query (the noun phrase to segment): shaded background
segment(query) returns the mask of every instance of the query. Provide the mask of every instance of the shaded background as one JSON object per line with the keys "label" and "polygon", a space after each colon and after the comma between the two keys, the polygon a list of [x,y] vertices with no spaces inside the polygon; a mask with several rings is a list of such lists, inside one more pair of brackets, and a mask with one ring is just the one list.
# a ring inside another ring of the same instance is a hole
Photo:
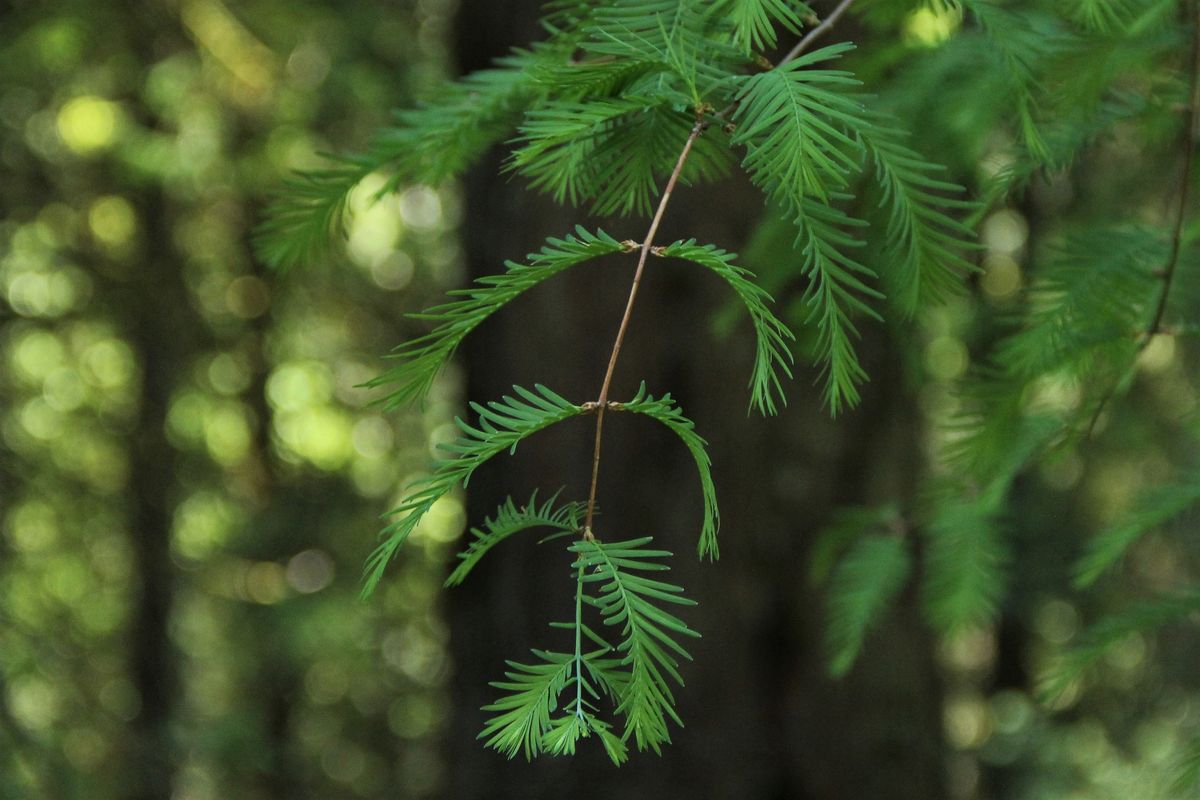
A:
{"label": "shaded background", "polygon": [[[371,601],[358,601],[358,577],[383,513],[450,435],[463,398],[497,398],[513,384],[545,383],[571,399],[596,393],[632,267],[620,260],[547,284],[484,325],[422,410],[382,413],[357,386],[379,372],[384,351],[422,328],[402,315],[583,221],[496,174],[498,155],[457,186],[411,187],[372,206],[372,181],[361,187],[345,254],[325,269],[268,275],[248,248],[265,196],[289,170],[318,164],[315,152],[360,147],[389,111],[537,36],[533,3],[199,1],[0,2],[0,652],[0,798],[602,798],[1152,798],[1169,796],[1160,776],[1199,717],[1195,634],[1179,631],[1164,643],[1133,636],[1112,654],[1092,689],[1047,708],[1034,702],[1035,676],[1101,607],[1195,576],[1195,547],[1151,536],[1116,589],[1082,600],[1066,591],[1066,566],[1088,531],[1114,520],[1142,486],[1164,478],[1174,457],[1172,428],[1197,402],[1183,347],[1149,353],[1132,400],[1113,416],[1109,435],[1022,478],[1013,504],[1016,583],[998,626],[939,641],[919,621],[915,591],[906,592],[846,680],[829,680],[821,643],[822,596],[809,580],[816,536],[840,506],[910,498],[948,391],[1015,296],[1040,245],[1068,216],[1095,213],[1079,196],[1100,175],[1064,175],[983,220],[981,274],[971,294],[903,330],[866,325],[862,352],[871,377],[859,410],[830,421],[804,368],[779,419],[747,418],[744,385],[752,350],[744,325],[731,324],[721,287],[678,266],[654,264],[638,306],[613,394],[671,391],[710,442],[723,516],[723,560],[713,567],[681,556],[674,575],[701,604],[687,619],[702,632],[679,704],[686,725],[662,757],[640,756],[617,772],[589,746],[575,760],[506,761],[474,741],[503,662],[545,643],[572,590],[564,555],[553,548],[502,548],[459,590],[438,589],[464,525],[538,486],[585,494],[592,433],[586,421],[549,431],[475,477],[470,495],[438,502]],[[879,2],[872,18],[844,23],[838,34],[876,45],[857,67],[883,84],[908,85],[923,150],[942,156],[963,184],[978,185],[1007,141],[1006,121],[973,72],[938,74],[959,39],[943,19]],[[650,423],[622,419],[609,426],[600,490],[604,526],[653,536],[690,555],[701,504],[688,454]],[[734,178],[713,191],[678,194],[660,238],[691,236],[741,250],[754,233],[762,201]],[[1149,142],[1102,159],[1135,213],[1161,214],[1161,185],[1178,165]],[[800,294],[791,265],[778,266],[767,230],[745,256],[791,305]],[[617,238],[641,237],[642,222],[603,220]]]}

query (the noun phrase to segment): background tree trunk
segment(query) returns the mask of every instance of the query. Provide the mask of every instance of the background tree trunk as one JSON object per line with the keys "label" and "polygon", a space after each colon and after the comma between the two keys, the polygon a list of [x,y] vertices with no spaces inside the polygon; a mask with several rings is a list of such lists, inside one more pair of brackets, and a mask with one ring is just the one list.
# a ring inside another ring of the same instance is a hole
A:
{"label": "background tree trunk", "polygon": [[[903,490],[916,448],[917,424],[881,330],[871,330],[863,351],[873,378],[860,409],[832,422],[812,385],[813,370],[802,363],[785,412],[775,420],[745,415],[752,346],[744,329],[724,341],[711,334],[707,316],[727,300],[721,285],[681,264],[650,263],[611,394],[615,398],[629,397],[643,378],[654,395],[670,391],[709,442],[722,512],[722,558],[717,564],[698,563],[694,553],[702,507],[693,464],[680,444],[650,421],[613,417],[606,426],[599,495],[599,536],[651,536],[677,554],[671,575],[701,604],[684,615],[701,634],[678,697],[685,728],[673,732],[674,743],[661,758],[644,754],[617,771],[590,741],[575,759],[506,760],[475,740],[495,691],[486,684],[501,677],[505,659],[522,659],[530,647],[553,646],[555,633],[544,624],[567,613],[573,588],[563,548],[516,541],[499,549],[449,599],[455,713],[447,741],[452,774],[444,795],[449,798],[596,797],[815,798],[886,797],[890,800],[937,800],[943,796],[940,689],[927,638],[909,595],[870,643],[865,659],[845,681],[827,679],[821,627],[824,608],[808,582],[808,555],[814,534],[837,506]],[[465,348],[470,398],[484,401],[511,392],[510,386],[541,382],[576,402],[595,398],[628,290],[634,259],[617,256],[551,281],[486,323]],[[498,175],[495,160],[476,169],[466,184],[465,252],[471,277],[493,272],[579,223],[597,224],[532,194],[520,180]],[[490,515],[507,494],[519,500],[538,487],[585,499],[593,428],[589,419],[550,430],[523,445],[516,457],[491,463],[472,480],[467,509],[473,522]],[[763,206],[751,188],[733,180],[716,190],[677,191],[657,241],[691,237],[733,250],[744,245]],[[533,21],[537,6],[464,1],[456,39],[463,71],[473,70],[538,35]],[[644,237],[646,219],[603,220],[603,228],[619,239]]]}

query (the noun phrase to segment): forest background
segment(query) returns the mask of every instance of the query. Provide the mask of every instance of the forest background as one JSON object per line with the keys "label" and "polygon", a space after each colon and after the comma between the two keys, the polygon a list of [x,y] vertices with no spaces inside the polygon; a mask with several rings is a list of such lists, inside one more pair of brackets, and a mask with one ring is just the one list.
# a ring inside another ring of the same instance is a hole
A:
{"label": "forest background", "polygon": [[[671,388],[708,439],[723,505],[723,558],[715,567],[680,558],[674,573],[701,605],[687,618],[699,631],[671,747],[614,771],[600,752],[527,764],[483,749],[475,739],[504,660],[528,647],[562,598],[546,591],[564,567],[547,554],[514,548],[460,589],[440,589],[463,531],[532,486],[585,485],[591,449],[587,425],[532,440],[504,469],[481,469],[468,494],[440,500],[370,600],[360,601],[361,573],[383,514],[451,437],[465,398],[498,398],[515,382],[593,392],[627,285],[601,269],[551,283],[490,320],[420,409],[382,411],[362,384],[383,369],[383,353],[423,328],[403,315],[571,230],[580,219],[503,175],[498,154],[459,183],[408,186],[372,204],[386,177],[373,175],[355,192],[346,247],[314,268],[272,273],[254,256],[253,231],[289,171],[321,165],[318,152],[361,149],[395,109],[438,94],[440,82],[538,38],[536,3],[223,0],[0,2],[0,798],[596,797],[879,798],[1185,798],[1200,717],[1196,630],[1133,625],[1109,639],[1092,672],[1050,697],[1042,685],[1064,656],[1087,644],[1087,625],[1195,583],[1197,547],[1180,491],[1150,504],[1183,513],[1164,527],[1153,518],[1113,573],[1086,591],[1072,585],[1072,566],[1095,536],[1146,510],[1145,493],[1176,485],[1196,462],[1196,350],[1184,335],[1154,336],[1094,427],[1020,473],[1005,499],[1005,586],[989,619],[945,636],[925,623],[916,581],[900,592],[846,677],[829,676],[827,584],[847,510],[912,495],[916,477],[937,454],[952,398],[1033,286],[1042,260],[1079,221],[1167,224],[1176,207],[1185,130],[1189,4],[1114,2],[1126,15],[1087,17],[1088,1],[1000,4],[1022,14],[1053,8],[1082,30],[1159,41],[1161,80],[1132,87],[1163,107],[1088,142],[1083,166],[1060,165],[1007,198],[987,194],[1020,130],[987,71],[968,69],[979,25],[935,5],[864,0],[827,39],[859,43],[852,67],[907,114],[916,145],[983,204],[966,290],[912,321],[864,322],[860,353],[869,375],[859,407],[831,417],[803,357],[780,417],[746,417],[743,385],[750,335],[716,286],[676,268],[649,275],[618,383],[631,393],[640,379]],[[687,555],[702,511],[687,455],[665,434],[635,426],[613,431],[605,468],[606,520],[657,535]],[[719,186],[679,192],[662,240],[693,235],[741,249],[757,230],[763,202],[734,177]],[[801,328],[803,283],[762,234],[747,257]],[[1060,409],[1081,405],[1076,385],[1043,385],[1040,400]],[[1188,223],[1180,270],[1197,273],[1195,222]],[[1157,6],[1168,7],[1163,26],[1132,27]],[[642,232],[628,220],[604,223],[620,240]],[[1181,304],[1200,297],[1181,280]]]}

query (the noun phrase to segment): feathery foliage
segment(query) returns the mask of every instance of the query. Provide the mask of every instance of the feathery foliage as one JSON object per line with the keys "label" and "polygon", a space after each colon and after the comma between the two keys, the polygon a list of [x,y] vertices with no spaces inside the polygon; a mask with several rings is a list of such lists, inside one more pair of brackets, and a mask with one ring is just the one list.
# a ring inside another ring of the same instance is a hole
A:
{"label": "feathery foliage", "polygon": [[549,426],[585,412],[582,407],[573,404],[541,385],[536,385],[534,392],[514,385],[517,398],[507,396],[498,402],[489,402],[486,406],[471,402],[471,407],[479,417],[475,427],[459,418],[455,421],[462,435],[453,443],[442,447],[454,457],[440,463],[433,475],[414,484],[405,499],[388,514],[395,519],[380,534],[382,541],[366,563],[363,594],[368,595],[374,590],[392,557],[436,502],[459,485],[466,486],[472,474],[482,463],[505,451],[513,452],[521,440]]}
{"label": "feathery foliage", "polygon": [[972,625],[985,624],[994,618],[1007,583],[1006,563],[1009,557],[1007,542],[993,505],[968,498],[955,497],[940,502],[934,517],[923,530],[926,537],[924,599],[926,614],[935,627],[944,631],[957,632]]}
{"label": "feathery foliage", "polygon": [[977,206],[960,198],[964,187],[933,177],[944,168],[928,161],[904,144],[902,131],[878,123],[870,132],[860,131],[859,136],[875,168],[874,174],[881,197],[879,203],[887,212],[885,257],[890,267],[880,273],[889,290],[889,300],[909,316],[932,301],[936,302],[960,290],[963,276],[975,270],[963,255],[975,248],[973,231],[949,213],[967,213]]}
{"label": "feathery foliage", "polygon": [[727,282],[743,303],[751,317],[756,336],[756,355],[750,381],[751,405],[765,415],[776,414],[776,400],[786,404],[781,375],[790,379],[793,359],[789,344],[795,337],[785,324],[776,317],[767,304],[772,301],[770,295],[755,282],[753,273],[732,263],[736,255],[710,245],[699,245],[693,239],[677,242],[655,251],[656,255],[687,260],[709,269]]}
{"label": "feathery foliage", "polygon": [[706,450],[707,442],[696,433],[694,423],[685,417],[668,392],[659,399],[646,393],[646,388],[643,382],[634,398],[627,402],[614,406],[620,410],[645,415],[663,424],[677,436],[688,449],[695,463],[700,480],[704,509],[704,518],[697,549],[700,556],[707,556],[715,561],[719,553],[717,535],[720,525],[720,518],[715,487],[711,474],[711,461]]}
{"label": "feathery foliage", "polygon": [[733,118],[738,126],[731,142],[747,147],[743,165],[753,181],[776,199],[794,208],[805,196],[827,201],[833,191],[848,187],[850,175],[857,171],[856,156],[859,150],[851,133],[873,127],[861,103],[845,93],[861,83],[847,71],[812,68],[815,64],[839,58],[853,47],[843,43],[800,56],[787,64],[745,79],[737,96],[738,106]]}
{"label": "feathery foliage", "polygon": [[568,534],[580,531],[584,504],[572,502],[555,507],[561,489],[538,506],[536,489],[528,502],[519,508],[510,497],[500,507],[493,518],[485,520],[482,528],[471,528],[470,533],[473,537],[466,549],[458,554],[460,562],[445,581],[447,587],[460,585],[469,573],[492,548],[514,535],[535,528],[546,528],[559,534]]}
{"label": "feathery foliage", "polygon": [[[570,545],[576,579],[576,619],[552,626],[573,632],[575,645],[573,654],[533,650],[540,663],[526,664],[509,661],[506,680],[490,684],[505,694],[482,710],[496,712],[485,724],[479,738],[511,759],[521,752],[528,759],[545,752],[556,755],[574,754],[578,740],[597,734],[611,760],[618,765],[627,759],[627,742],[632,738],[638,749],[660,751],[670,740],[668,723],[683,724],[675,711],[671,685],[682,685],[679,659],[691,660],[680,639],[699,635],[663,605],[694,606],[679,587],[645,575],[669,569],[661,560],[672,554],[647,547],[653,539],[646,537],[627,541],[606,543],[588,538]],[[582,620],[585,609],[595,609],[603,625],[620,638],[612,646]],[[612,725],[599,717],[598,701],[610,697],[615,715],[625,718],[621,736],[612,732]],[[598,649],[583,650],[584,638]]]}
{"label": "feathery foliage", "polygon": [[1074,682],[1080,679],[1111,648],[1128,637],[1137,634],[1148,634],[1168,625],[1181,621],[1200,610],[1200,591],[1194,590],[1183,593],[1164,596],[1135,605],[1118,614],[1105,618],[1091,627],[1084,635],[1081,643],[1071,650],[1050,674],[1043,688],[1043,695],[1050,699],[1058,697]]}
{"label": "feathery foliage", "polygon": [[911,557],[904,539],[897,536],[865,536],[858,541],[842,559],[833,575],[829,592],[829,616],[826,631],[826,644],[830,655],[829,672],[837,677],[847,673],[857,658],[871,625],[877,622],[887,605],[902,589],[911,570]]}
{"label": "feathery foliage", "polygon": [[806,23],[816,18],[814,12],[807,4],[796,0],[728,0],[718,8],[717,13],[726,14],[734,26],[734,42],[746,52],[767,50],[776,46],[777,38],[775,26],[779,25],[792,34],[799,34]]}
{"label": "feathery foliage", "polygon": [[1028,379],[1063,367],[1096,368],[1096,359],[1110,357],[1122,364],[1132,356],[1138,335],[1144,328],[1146,318],[1156,287],[1153,273],[1166,254],[1160,234],[1141,226],[1094,230],[1067,239],[1031,291],[1028,313],[1017,333],[1003,340],[996,359],[1011,374]]}
{"label": "feathery foliage", "polygon": [[868,378],[857,356],[853,342],[860,335],[852,315],[857,313],[878,320],[880,315],[867,303],[868,299],[880,299],[882,295],[863,281],[874,276],[872,272],[846,252],[863,245],[847,229],[866,224],[850,217],[839,209],[804,198],[797,211],[796,222],[799,229],[797,244],[804,258],[803,272],[810,282],[803,299],[808,311],[808,322],[815,322],[818,330],[817,351],[822,364],[825,398],[832,414],[837,415],[843,407],[856,405],[860,398],[857,386]]}
{"label": "feathery foliage", "polygon": [[[623,740],[633,738],[639,750],[651,749],[659,753],[662,745],[670,742],[668,720],[683,725],[675,711],[671,684],[684,685],[679,672],[679,659],[691,660],[679,638],[700,636],[678,617],[662,608],[662,604],[688,606],[696,603],[682,596],[682,588],[646,576],[640,573],[661,571],[667,568],[659,559],[670,556],[670,552],[645,548],[653,539],[647,537],[621,542],[580,541],[569,548],[578,556],[575,564],[585,584],[597,586],[596,593],[589,601],[599,610],[604,624],[619,631],[620,639],[615,651],[622,655],[619,666],[628,673],[615,684],[621,687],[616,712],[626,718]],[[610,675],[606,682],[615,685]]]}
{"label": "feathery foliage", "polygon": [[1193,469],[1177,482],[1155,488],[1140,500],[1134,510],[1122,522],[1107,529],[1089,543],[1087,554],[1079,559],[1074,569],[1076,588],[1084,588],[1091,585],[1118,562],[1135,542],[1151,530],[1179,516],[1200,503],[1200,470]]}
{"label": "feathery foliage", "polygon": [[479,737],[486,740],[486,744],[511,758],[522,752],[528,760],[543,750],[543,740],[552,729],[551,715],[556,709],[557,698],[570,678],[574,664],[572,655],[534,650],[533,654],[541,660],[538,664],[527,664],[511,661],[506,662],[512,671],[504,673],[507,680],[490,683],[493,687],[507,692],[502,698],[484,707],[484,711],[499,712],[489,719]]}
{"label": "feathery foliage", "polygon": [[473,288],[452,291],[451,295],[462,298],[426,310],[412,318],[436,323],[436,327],[428,333],[409,340],[397,347],[389,357],[400,362],[368,383],[369,388],[390,387],[385,403],[391,407],[418,401],[425,396],[437,375],[452,356],[463,339],[493,313],[524,292],[568,268],[601,256],[623,251],[626,247],[602,231],[593,234],[579,226],[575,235],[568,235],[563,239],[549,239],[542,251],[528,255],[529,265],[506,262],[506,273],[479,279]]}
{"label": "feathery foliage", "polygon": [[262,259],[275,267],[292,267],[312,261],[324,254],[332,240],[343,233],[348,195],[371,173],[386,169],[391,175],[384,193],[407,183],[435,184],[459,174],[513,129],[521,104],[537,94],[538,89],[531,70],[538,57],[531,53],[518,53],[498,61],[497,68],[472,73],[440,93],[438,97],[415,109],[397,112],[394,125],[381,130],[364,154],[333,157],[334,167],[297,173],[276,193],[256,234],[255,248]]}
{"label": "feathery foliage", "polygon": [[[653,217],[644,245],[581,228],[418,315],[431,329],[396,348],[392,367],[370,383],[390,406],[420,401],[464,338],[511,300],[571,266],[606,255],[679,257],[724,279],[749,314],[757,343],[749,380],[751,409],[778,412],[794,367],[793,334],[773,309],[772,294],[792,293],[831,414],[856,406],[867,375],[858,340],[884,329],[916,368],[932,308],[950,302],[939,327],[969,311],[981,325],[957,341],[971,363],[932,392],[912,386],[934,428],[935,463],[919,466],[918,490],[842,517],[822,534],[812,561],[813,579],[828,582],[830,672],[848,672],[870,631],[916,573],[925,615],[940,634],[993,623],[1005,602],[1022,508],[1011,491],[1019,476],[1053,450],[1077,447],[1081,430],[1136,377],[1135,364],[1154,333],[1190,331],[1194,222],[1168,230],[1157,222],[1158,195],[1130,197],[1124,216],[1098,227],[1082,208],[1102,204],[1083,169],[1048,180],[1038,191],[1070,183],[1070,222],[1047,224],[1028,245],[976,244],[972,227],[1040,178],[1094,156],[1125,158],[1109,139],[1139,125],[1166,142],[1195,92],[1163,69],[1180,62],[1186,36],[1169,24],[1180,5],[1169,0],[1071,0],[1063,3],[927,0],[951,40],[935,48],[892,47],[880,56],[841,42],[807,52],[808,39],[775,65],[766,58],[833,9],[793,0],[557,0],[542,21],[549,38],[453,85],[432,102],[398,115],[365,152],[295,178],[272,207],[258,244],[265,259],[281,267],[315,258],[343,226],[347,193],[368,174],[386,172],[389,192],[408,182],[440,183],[503,142],[510,151],[504,167],[556,201],[601,215]],[[583,538],[569,547],[576,579],[575,618],[551,626],[574,637],[574,648],[534,651],[531,663],[510,662],[480,738],[508,757],[574,754],[581,739],[596,737],[616,764],[633,748],[658,752],[668,741],[689,627],[666,608],[685,603],[678,587],[651,578],[669,556],[642,539],[604,544],[594,527],[595,481],[586,502],[507,501],[471,535],[446,585],[458,585],[494,546],[527,529]],[[697,551],[715,560],[720,519],[707,444],[668,394],[613,401],[607,395],[620,348],[614,348],[598,401],[575,405],[539,386],[482,407],[443,462],[402,501],[366,569],[369,592],[401,544],[440,497],[469,480],[478,465],[547,426],[580,414],[597,414],[595,469],[599,469],[601,422],[610,409],[651,416],[682,440],[697,465],[704,515]],[[711,182],[738,165],[788,225],[790,251],[771,260],[791,265],[762,281],[727,251],[686,237],[663,247],[653,241],[673,187]],[[1200,479],[1190,473],[1177,484],[1152,491],[1129,519],[1096,538],[1077,568],[1077,586],[1091,585],[1141,534],[1198,502]],[[1102,622],[1063,667],[1069,683],[1116,638],[1182,619],[1197,603],[1183,594]],[[910,4],[879,3],[855,30],[896,32],[915,18]],[[1007,267],[1024,287],[994,294],[990,270]],[[952,177],[983,184],[984,203],[975,203]],[[978,274],[988,312],[962,289]],[[883,96],[875,99],[842,63],[853,65]],[[987,273],[973,264],[980,249],[990,250]],[[616,721],[602,720],[602,702],[611,701]],[[958,166],[952,174],[924,153]],[[922,135],[911,142],[899,119]],[[604,624],[589,628],[585,611]]]}

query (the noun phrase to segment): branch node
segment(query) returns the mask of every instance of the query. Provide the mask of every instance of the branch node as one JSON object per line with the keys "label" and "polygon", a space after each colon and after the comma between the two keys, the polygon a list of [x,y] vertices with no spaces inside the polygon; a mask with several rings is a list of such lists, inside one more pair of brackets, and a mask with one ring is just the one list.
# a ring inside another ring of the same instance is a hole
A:
{"label": "branch node", "polygon": [[631,239],[629,240],[625,240],[620,243],[623,253],[630,253],[638,251],[642,248],[642,244]]}

